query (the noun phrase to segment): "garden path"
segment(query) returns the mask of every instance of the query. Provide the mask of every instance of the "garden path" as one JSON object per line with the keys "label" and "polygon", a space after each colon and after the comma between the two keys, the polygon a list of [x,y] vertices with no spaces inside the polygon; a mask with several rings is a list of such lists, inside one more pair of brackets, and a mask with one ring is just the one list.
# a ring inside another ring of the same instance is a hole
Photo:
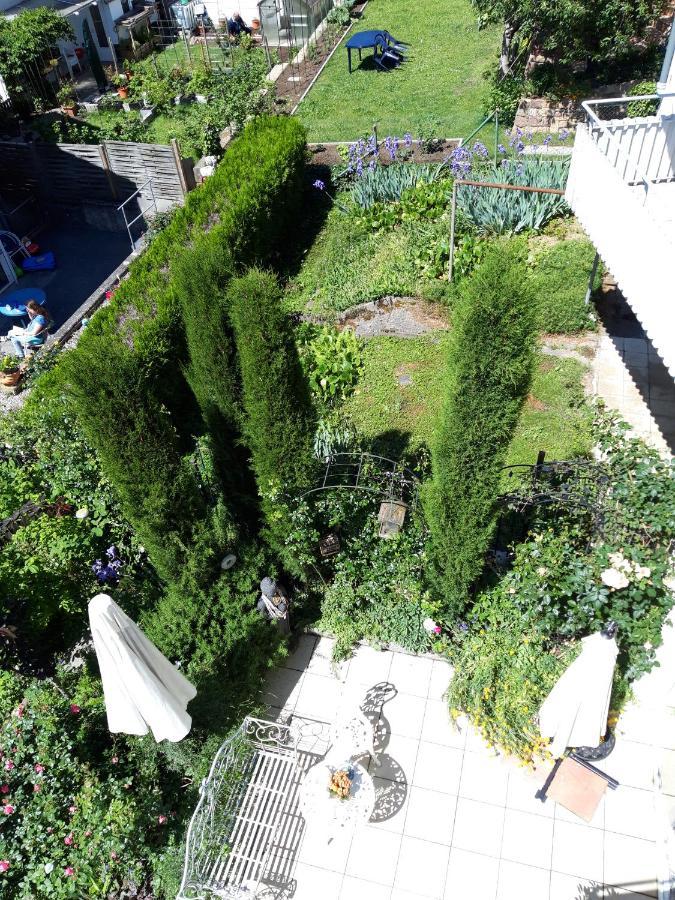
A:
{"label": "garden path", "polygon": [[358,305],[347,310],[339,317],[340,328],[351,328],[358,337],[365,338],[381,336],[387,336],[408,338],[417,337],[435,330],[445,330],[449,327],[445,311],[437,304],[433,304],[411,297],[385,296],[379,300]]}
{"label": "garden path", "polygon": [[555,803],[537,801],[534,795],[547,774],[544,768],[533,775],[491,751],[465,721],[457,729],[451,724],[444,696],[452,674],[448,662],[362,646],[334,672],[330,660],[333,641],[305,634],[285,665],[271,674],[266,701],[274,718],[296,717],[331,722],[346,696],[363,696],[368,688],[383,681],[396,687],[396,696],[384,705],[377,729],[381,768],[370,767],[379,796],[372,819],[327,844],[322,834],[306,832],[296,866],[297,889],[293,900],[444,900],[604,900],[613,896],[633,900],[657,896],[657,821],[652,783],[655,765],[663,765],[667,804],[675,805],[675,628],[665,635],[670,645],[659,652],[664,665],[641,681],[636,700],[617,725],[617,746],[604,765],[621,784],[615,792],[608,792],[591,823],[586,824]]}

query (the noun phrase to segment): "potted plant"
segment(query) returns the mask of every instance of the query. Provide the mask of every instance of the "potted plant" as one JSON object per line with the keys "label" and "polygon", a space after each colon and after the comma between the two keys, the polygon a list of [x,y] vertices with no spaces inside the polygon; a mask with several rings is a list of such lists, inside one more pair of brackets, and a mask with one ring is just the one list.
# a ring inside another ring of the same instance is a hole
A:
{"label": "potted plant", "polygon": [[127,99],[129,92],[128,80],[126,74],[116,73],[110,79],[112,84],[117,90],[118,95],[122,100]]}
{"label": "potted plant", "polygon": [[17,359],[10,356],[5,356],[0,363],[0,384],[5,387],[14,387],[19,381],[21,377],[21,373]]}
{"label": "potted plant", "polygon": [[189,89],[194,95],[197,102],[203,104],[207,103],[209,90],[212,86],[213,82],[213,76],[210,70],[203,68],[197,68],[193,72],[189,82]]}
{"label": "potted plant", "polygon": [[64,83],[57,93],[57,98],[63,112],[67,115],[73,117],[75,116],[77,109],[77,104],[72,83]]}

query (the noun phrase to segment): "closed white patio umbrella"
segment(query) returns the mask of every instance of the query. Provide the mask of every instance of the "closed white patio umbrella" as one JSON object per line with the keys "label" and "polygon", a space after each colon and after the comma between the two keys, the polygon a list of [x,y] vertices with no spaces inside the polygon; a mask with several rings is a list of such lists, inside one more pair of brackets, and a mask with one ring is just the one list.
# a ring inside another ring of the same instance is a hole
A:
{"label": "closed white patio umbrella", "polygon": [[102,679],[109,730],[114,733],[145,735],[151,730],[157,742],[163,740],[178,742],[188,734],[192,720],[186,709],[188,702],[196,696],[196,689],[166,658],[107,594],[97,594],[88,605],[91,630]]}
{"label": "closed white patio umbrella", "polygon": [[613,676],[618,649],[612,630],[610,636],[603,633],[597,633],[583,639],[581,653],[559,678],[539,710],[540,735],[553,739],[550,751],[555,758],[561,756],[566,747],[597,747],[606,731]]}

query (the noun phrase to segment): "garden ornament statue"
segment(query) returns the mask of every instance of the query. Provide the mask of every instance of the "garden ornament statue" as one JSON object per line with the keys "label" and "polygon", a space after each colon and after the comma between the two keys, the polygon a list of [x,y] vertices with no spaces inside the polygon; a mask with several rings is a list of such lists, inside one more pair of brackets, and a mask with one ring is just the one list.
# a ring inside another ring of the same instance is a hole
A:
{"label": "garden ornament statue", "polygon": [[260,583],[261,594],[256,607],[261,614],[275,623],[283,634],[290,634],[289,599],[286,591],[271,578],[265,576]]}
{"label": "garden ornament statue", "polygon": [[187,735],[191,727],[191,718],[186,710],[188,702],[196,696],[196,689],[149,640],[138,627],[107,594],[98,594],[90,602],[88,607],[91,630],[102,681],[109,731],[142,736],[151,730],[157,742],[163,740],[178,742]]}

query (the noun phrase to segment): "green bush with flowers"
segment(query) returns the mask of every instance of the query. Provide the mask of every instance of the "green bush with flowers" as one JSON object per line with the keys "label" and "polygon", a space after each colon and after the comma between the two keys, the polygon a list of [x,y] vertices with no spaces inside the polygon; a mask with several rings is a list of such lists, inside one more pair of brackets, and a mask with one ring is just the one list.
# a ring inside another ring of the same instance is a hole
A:
{"label": "green bush with flowers", "polygon": [[64,675],[56,680],[36,681],[0,672],[0,695],[3,711],[0,738],[0,895],[18,900],[40,898],[89,898],[117,896],[122,886],[144,884],[143,860],[167,838],[166,832],[173,829],[178,783],[166,795],[147,766],[142,764],[138,745],[132,746],[125,738],[111,736],[106,728],[104,707],[98,680]]}
{"label": "green bush with flowers", "polygon": [[482,591],[462,622],[450,627],[452,638],[447,647],[457,670],[447,697],[452,712],[466,712],[490,742],[528,762],[545,753],[545,742],[539,740],[535,717],[551,686],[573,658],[580,639],[603,628],[610,621],[616,622],[619,651],[613,690],[613,706],[617,709],[630,693],[630,683],[653,667],[665,620],[675,601],[675,564],[672,557],[672,537],[675,532],[675,464],[627,433],[627,426],[615,415],[600,412],[594,425],[601,469],[610,487],[602,500],[602,518],[589,517],[586,511],[555,507],[536,517],[525,541],[516,546],[513,567],[496,583]]}

